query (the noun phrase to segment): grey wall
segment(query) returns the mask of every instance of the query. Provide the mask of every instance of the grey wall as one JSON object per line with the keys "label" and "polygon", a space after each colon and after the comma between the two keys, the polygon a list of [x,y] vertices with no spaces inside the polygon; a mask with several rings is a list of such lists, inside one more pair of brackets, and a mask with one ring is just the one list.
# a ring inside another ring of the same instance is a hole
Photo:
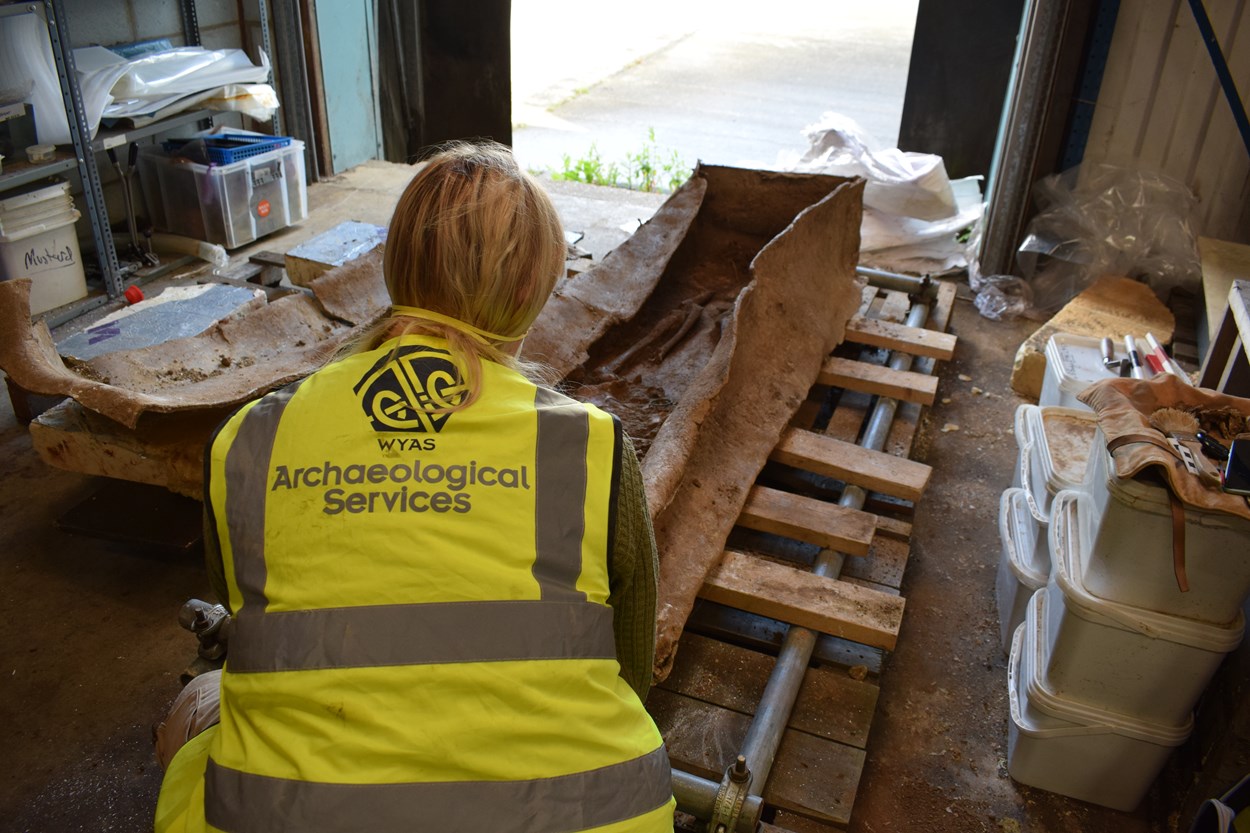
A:
{"label": "grey wall", "polygon": [[[181,3],[176,0],[65,0],[63,7],[66,12],[71,39],[74,46],[97,44],[106,46],[123,43],[167,37],[177,45],[184,44]],[[243,44],[237,0],[197,0],[196,5],[202,44],[208,48],[241,48]]]}

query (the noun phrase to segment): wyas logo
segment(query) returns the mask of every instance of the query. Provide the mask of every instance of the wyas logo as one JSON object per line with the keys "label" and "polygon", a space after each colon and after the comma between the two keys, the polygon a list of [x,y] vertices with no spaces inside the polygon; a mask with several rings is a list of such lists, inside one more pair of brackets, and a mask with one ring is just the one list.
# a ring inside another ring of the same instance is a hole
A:
{"label": "wyas logo", "polygon": [[461,403],[468,393],[457,368],[449,359],[449,352],[422,346],[402,348],[375,364],[353,389],[376,431],[435,433],[441,431],[451,414],[439,412]]}

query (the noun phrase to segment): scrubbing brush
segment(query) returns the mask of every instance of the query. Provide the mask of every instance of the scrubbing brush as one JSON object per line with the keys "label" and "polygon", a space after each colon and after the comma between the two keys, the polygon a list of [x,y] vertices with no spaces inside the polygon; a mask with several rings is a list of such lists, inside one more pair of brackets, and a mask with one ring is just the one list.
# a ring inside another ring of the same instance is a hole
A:
{"label": "scrubbing brush", "polygon": [[1205,485],[1219,487],[1221,482],[1219,469],[1205,455],[1202,443],[1197,436],[1200,426],[1198,419],[1191,413],[1175,408],[1161,408],[1154,411],[1149,418],[1149,424],[1168,438],[1170,443],[1191,473],[1197,475]]}

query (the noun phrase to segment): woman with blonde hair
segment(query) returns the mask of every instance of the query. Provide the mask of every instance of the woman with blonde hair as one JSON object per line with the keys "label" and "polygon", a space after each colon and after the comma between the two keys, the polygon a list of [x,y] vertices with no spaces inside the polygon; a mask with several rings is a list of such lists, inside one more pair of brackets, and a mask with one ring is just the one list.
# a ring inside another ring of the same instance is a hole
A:
{"label": "woman with blonde hair", "polygon": [[307,378],[244,407],[217,430],[206,459],[209,578],[232,614],[226,667],[191,682],[161,729],[157,750],[167,768],[157,809],[156,830],[298,831],[670,831],[673,823],[671,772],[661,737],[643,706],[650,680],[655,624],[655,546],[633,449],[614,417],[529,380],[515,356],[564,265],[564,236],[552,202],[502,145],[455,144],[428,160],[401,196],[389,230],[384,269],[394,308],[351,352]]}

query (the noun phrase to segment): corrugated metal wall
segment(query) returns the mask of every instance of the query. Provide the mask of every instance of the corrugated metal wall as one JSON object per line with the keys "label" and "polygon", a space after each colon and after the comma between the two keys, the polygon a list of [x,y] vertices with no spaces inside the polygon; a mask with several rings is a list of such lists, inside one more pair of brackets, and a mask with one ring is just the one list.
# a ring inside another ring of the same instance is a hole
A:
{"label": "corrugated metal wall", "polygon": [[[1199,199],[1196,222],[1199,234],[1250,244],[1250,161],[1187,0],[1122,0],[1084,157],[1084,161],[1134,166],[1171,176],[1187,184]],[[1208,13],[1243,100],[1250,94],[1250,19],[1246,0],[1205,0]]]}

